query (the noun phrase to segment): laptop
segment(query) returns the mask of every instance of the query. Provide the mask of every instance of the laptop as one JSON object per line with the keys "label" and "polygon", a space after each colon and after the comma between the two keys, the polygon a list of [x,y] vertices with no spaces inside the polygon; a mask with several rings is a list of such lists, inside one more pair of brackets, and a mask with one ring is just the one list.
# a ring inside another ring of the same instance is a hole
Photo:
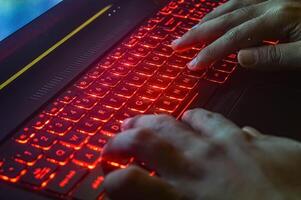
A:
{"label": "laptop", "polygon": [[39,0],[13,1],[1,1],[0,8],[1,13],[0,26],[0,186],[0,199],[103,199],[104,195],[102,184],[105,172],[119,168],[126,167],[128,163],[123,161],[117,162],[102,160],[100,155],[105,144],[120,131],[120,125],[124,119],[142,114],[168,114],[178,118],[187,109],[201,107],[224,114],[240,126],[247,125],[253,126],[266,133],[300,140],[299,114],[301,110],[300,74],[295,72],[261,72],[244,69],[238,66],[237,56],[235,52],[216,62],[210,69],[198,72],[189,71],[185,65],[205,46],[198,45],[185,52],[174,52],[170,46],[171,41],[181,36],[198,22],[205,14],[226,1],[210,0],[88,0],[55,0],[45,1]]}

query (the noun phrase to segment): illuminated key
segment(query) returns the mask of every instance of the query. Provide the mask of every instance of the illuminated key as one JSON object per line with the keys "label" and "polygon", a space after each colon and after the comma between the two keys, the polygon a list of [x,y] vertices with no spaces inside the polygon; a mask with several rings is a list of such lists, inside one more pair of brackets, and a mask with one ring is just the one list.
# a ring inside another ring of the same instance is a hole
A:
{"label": "illuminated key", "polygon": [[30,144],[35,147],[38,148],[45,150],[48,150],[53,145],[56,140],[56,136],[52,134],[45,132],[40,132],[42,133],[38,133],[30,140]]}
{"label": "illuminated key", "polygon": [[7,181],[13,182],[17,182],[19,180],[20,176],[24,174],[26,172],[25,169],[25,165],[22,164],[12,160],[5,160],[1,162],[0,167],[0,179]]}
{"label": "illuminated key", "polygon": [[136,97],[132,99],[131,99],[129,103],[127,105],[130,110],[137,111],[142,113],[146,111],[151,105],[153,102],[153,101],[146,99],[144,99],[140,97]]}
{"label": "illuminated key", "polygon": [[47,132],[57,135],[61,135],[60,136],[64,135],[71,130],[73,126],[72,122],[63,120],[58,118],[53,118],[49,124],[48,124],[46,128]]}
{"label": "illuminated key", "polygon": [[106,122],[112,117],[115,112],[115,110],[111,108],[106,107],[102,105],[99,105],[95,107],[89,116],[91,118],[95,120],[102,121],[102,122]]}
{"label": "illuminated key", "polygon": [[45,155],[50,161],[61,165],[64,165],[70,157],[73,152],[73,150],[62,145],[57,143],[52,146],[50,150],[46,151]]}
{"label": "illuminated key", "polygon": [[73,130],[62,137],[60,139],[60,143],[66,146],[77,150],[81,148],[86,141],[88,137],[87,135],[83,134]]}
{"label": "illuminated key", "polygon": [[84,148],[82,149],[75,154],[73,161],[76,164],[80,166],[89,168],[90,169],[94,169],[99,161],[100,161],[101,153],[97,151],[95,151],[86,147],[82,147]]}
{"label": "illuminated key", "polygon": [[67,105],[59,115],[59,117],[60,117],[65,120],[74,122],[78,122],[84,115],[85,114],[85,110],[81,109],[78,108],[70,105],[68,105],[68,107]]}
{"label": "illuminated key", "polygon": [[101,121],[97,120],[95,120],[89,117],[85,117],[79,122],[75,128],[78,132],[80,132],[84,134],[93,135],[100,129],[103,124]]}

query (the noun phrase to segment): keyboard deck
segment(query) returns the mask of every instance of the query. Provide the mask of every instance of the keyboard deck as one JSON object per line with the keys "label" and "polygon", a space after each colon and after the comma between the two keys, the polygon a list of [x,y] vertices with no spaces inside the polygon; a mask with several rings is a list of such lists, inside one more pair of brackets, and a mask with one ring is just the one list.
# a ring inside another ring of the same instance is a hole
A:
{"label": "keyboard deck", "polygon": [[230,55],[226,58],[214,64],[209,70],[198,72],[192,72],[187,69],[186,65],[204,46],[196,46],[187,52],[177,53],[171,49],[170,44],[173,40],[181,36],[199,21],[203,16],[221,3],[221,1],[211,0],[173,0],[113,49],[109,54],[89,68],[87,72],[83,75],[52,101],[27,123],[10,139],[3,145],[4,151],[0,157],[0,180],[38,191],[56,197],[82,199],[98,199],[103,195],[102,183],[104,176],[102,165],[106,162],[106,167],[124,167],[127,163],[123,164],[103,161],[100,156],[103,147],[107,141],[120,131],[120,126],[123,120],[136,115],[148,113],[158,114],[163,113],[178,116],[185,111],[197,95],[198,82],[203,79],[219,84],[223,84],[237,67],[236,54]]}

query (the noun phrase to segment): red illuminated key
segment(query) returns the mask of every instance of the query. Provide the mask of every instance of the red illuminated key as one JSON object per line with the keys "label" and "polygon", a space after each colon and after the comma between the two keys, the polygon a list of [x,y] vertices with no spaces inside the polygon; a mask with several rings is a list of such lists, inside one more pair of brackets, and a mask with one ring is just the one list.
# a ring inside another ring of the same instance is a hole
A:
{"label": "red illuminated key", "polygon": [[44,113],[50,116],[57,116],[59,112],[61,112],[65,106],[65,104],[58,101],[55,101],[52,103],[43,110]]}
{"label": "red illuminated key", "polygon": [[143,63],[139,65],[135,68],[135,72],[137,72],[139,74],[147,76],[152,76],[158,69],[158,67],[156,66],[150,65]]}
{"label": "red illuminated key", "polygon": [[160,44],[162,45],[160,45],[154,50],[154,54],[161,55],[161,56],[170,57],[173,53],[173,49],[167,46]]}
{"label": "red illuminated key", "polygon": [[160,40],[155,39],[150,37],[145,37],[147,38],[144,38],[142,42],[140,42],[141,45],[148,48],[155,48],[160,44]]}
{"label": "red illuminated key", "polygon": [[164,8],[160,10],[160,14],[165,15],[170,15],[173,9],[168,6],[165,6]]}
{"label": "red illuminated key", "polygon": [[44,133],[37,133],[30,141],[30,142],[34,147],[46,150],[50,149],[50,148],[54,143],[56,140],[56,136],[55,136],[52,134],[46,132]]}
{"label": "red illuminated key", "polygon": [[181,69],[173,67],[164,67],[160,69],[159,68],[158,74],[159,74],[164,77],[170,78],[174,78],[178,76],[180,74],[181,70]]}
{"label": "red illuminated key", "polygon": [[151,54],[147,56],[143,62],[147,64],[157,66],[159,67],[163,65],[166,59],[166,58],[159,55],[158,55],[151,53]]}
{"label": "red illuminated key", "polygon": [[26,172],[25,169],[25,165],[22,164],[15,161],[9,160],[5,160],[1,162],[0,167],[0,179],[7,181],[13,182],[17,182],[19,180],[20,176],[24,174]]}
{"label": "red illuminated key", "polygon": [[36,129],[40,130],[41,129],[49,123],[51,119],[51,117],[43,113],[41,114],[40,114],[35,118],[32,120],[33,125],[32,126]]}
{"label": "red illuminated key", "polygon": [[197,21],[189,19],[187,19],[183,20],[183,24],[182,22],[179,26],[182,30],[183,29],[187,31],[191,29],[191,28],[197,24]]}
{"label": "red illuminated key", "polygon": [[111,137],[120,132],[121,132],[120,125],[121,127],[121,123],[118,120],[114,119],[112,119],[104,125],[101,130],[101,134],[102,133],[106,135]]}
{"label": "red illuminated key", "polygon": [[99,66],[97,66],[95,67],[87,73],[87,76],[93,79],[97,79],[98,78],[104,73],[105,69],[104,69]]}
{"label": "red illuminated key", "polygon": [[90,96],[82,95],[81,97],[77,97],[72,103],[72,105],[78,108],[84,109],[86,110],[90,110],[98,103],[98,99],[94,97]]}
{"label": "red illuminated key", "polygon": [[117,63],[119,64],[115,64],[110,70],[110,72],[116,75],[123,76],[125,76],[130,72],[131,68],[129,66],[121,64]]}
{"label": "red illuminated key", "polygon": [[111,57],[118,59],[122,57],[125,53],[126,52],[126,48],[125,48],[121,46],[122,47],[119,47],[114,50],[113,51],[110,55],[111,55]]}
{"label": "red illuminated key", "polygon": [[14,135],[14,140],[15,138],[16,142],[21,143],[23,144],[28,142],[30,138],[32,138],[36,133],[36,131],[28,128],[23,128],[23,129],[19,131]]}
{"label": "red illuminated key", "polygon": [[101,153],[97,151],[95,151],[86,147],[83,148],[75,154],[73,161],[76,164],[83,167],[87,167],[90,169],[91,169],[95,168],[96,164],[100,161]]}
{"label": "red illuminated key", "polygon": [[57,99],[60,103],[61,102],[67,104],[71,103],[76,97],[77,95],[75,92],[75,90],[69,90],[65,92]]}
{"label": "red illuminated key", "polygon": [[108,93],[110,88],[107,86],[102,85],[98,83],[95,83],[89,87],[86,91],[86,94],[90,96],[98,98],[102,98]]}
{"label": "red illuminated key", "polygon": [[198,78],[194,78],[189,76],[184,75],[180,75],[175,81],[176,84],[180,87],[182,87],[190,89],[194,88],[194,87],[198,82],[199,79]]}
{"label": "red illuminated key", "polygon": [[191,60],[187,59],[177,56],[174,56],[170,57],[167,61],[167,65],[178,68],[182,69],[186,68],[186,64]]}
{"label": "red illuminated key", "polygon": [[78,81],[75,83],[75,87],[79,88],[80,89],[85,89],[89,87],[94,81],[95,79],[92,78],[88,76],[85,76],[83,77]]}
{"label": "red illuminated key", "polygon": [[174,10],[172,15],[177,18],[188,18],[188,17],[192,11],[193,12],[195,10],[192,6],[189,10],[181,8],[177,8]]}
{"label": "red illuminated key", "polygon": [[104,174],[100,166],[96,166],[97,170],[94,170],[89,173],[83,180],[79,186],[75,188],[75,189],[72,193],[72,197],[76,199],[83,200],[88,200],[103,199],[102,196],[104,192],[104,188],[102,182],[103,184],[104,178]]}
{"label": "red illuminated key", "polygon": [[58,118],[55,118],[51,120],[51,121],[46,128],[47,132],[57,135],[61,135],[60,136],[64,135],[69,131],[72,129],[73,124],[72,122],[63,120]]}
{"label": "red illuminated key", "polygon": [[188,69],[184,69],[183,73],[184,75],[200,79],[201,78],[205,75],[205,70],[197,71],[192,71],[187,68]]}
{"label": "red illuminated key", "polygon": [[219,83],[224,83],[228,78],[230,74],[229,73],[221,72],[214,70],[209,70],[211,71],[207,72],[206,79],[212,82]]}
{"label": "red illuminated key", "polygon": [[124,55],[121,59],[122,60],[119,60],[120,63],[127,66],[135,66],[140,62],[142,58],[138,56],[135,56],[131,54],[128,53]]}
{"label": "red illuminated key", "polygon": [[151,100],[140,98],[142,97],[136,97],[132,99],[131,99],[129,103],[128,102],[127,107],[131,110],[140,112],[144,112],[150,107],[153,102]]}
{"label": "red illuminated key", "polygon": [[120,76],[115,75],[111,73],[106,73],[104,74],[98,79],[97,83],[102,85],[110,87],[114,87],[118,84],[120,80]]}
{"label": "red illuminated key", "polygon": [[98,66],[102,68],[107,69],[111,67],[116,61],[116,59],[111,57],[106,57],[105,59],[100,62]]}
{"label": "red illuminated key", "polygon": [[46,159],[42,159],[38,161],[37,161],[35,165],[29,168],[28,167],[28,171],[25,176],[22,177],[22,181],[32,185],[43,187],[45,187],[49,179],[53,178],[54,173],[57,168],[57,165],[54,164],[45,160]]}
{"label": "red illuminated key", "polygon": [[194,58],[198,53],[200,51],[193,49],[189,49],[191,50],[188,50],[181,52],[176,53],[176,55],[183,58],[190,59]]}
{"label": "red illuminated key", "polygon": [[189,94],[190,90],[188,89],[179,87],[175,85],[172,86],[168,89],[167,90],[165,94],[168,97],[172,99],[176,99],[181,100],[185,99],[185,97]]}
{"label": "red illuminated key", "polygon": [[125,82],[130,85],[133,86],[139,87],[143,85],[146,81],[146,77],[140,74],[133,72],[129,74],[126,78]]}
{"label": "red illuminated key", "polygon": [[193,20],[199,21],[204,17],[206,13],[201,11],[197,12],[190,13],[190,14],[188,18],[192,19]]}
{"label": "red illuminated key", "polygon": [[149,85],[155,88],[161,89],[165,89],[169,86],[171,82],[169,78],[167,78],[160,76],[155,76],[151,78],[149,82]]}
{"label": "red illuminated key", "polygon": [[72,149],[68,148],[67,147],[57,143],[52,146],[51,149],[45,152],[46,157],[52,162],[57,163],[63,165],[65,164],[70,157],[73,151]]}
{"label": "red illuminated key", "polygon": [[114,117],[115,117],[115,119],[121,123],[126,119],[129,118],[133,117],[137,115],[141,114],[141,112],[131,110],[127,108],[125,108],[121,110],[117,113],[116,114]]}
{"label": "red illuminated key", "polygon": [[89,117],[87,117],[83,118],[78,124],[77,123],[76,130],[82,133],[90,135],[94,135],[102,125],[102,122],[95,120],[93,120],[93,119]]}
{"label": "red illuminated key", "polygon": [[224,72],[230,73],[234,71],[237,66],[237,64],[227,62],[219,61],[220,62],[216,62],[213,66],[213,68],[219,71]]}
{"label": "red illuminated key", "polygon": [[96,151],[100,151],[108,141],[110,139],[109,137],[102,134],[97,134],[95,135],[89,139],[88,143],[87,144],[88,147]]}
{"label": "red illuminated key", "polygon": [[149,31],[146,30],[142,28],[141,28],[136,32],[134,33],[134,37],[139,38],[137,39],[141,39],[145,37]]}
{"label": "red illuminated key", "polygon": [[164,40],[166,38],[169,33],[167,32],[163,29],[158,27],[159,28],[157,28],[153,31],[151,32],[150,37],[155,38],[153,39]]}
{"label": "red illuminated key", "polygon": [[161,22],[161,26],[165,31],[172,32],[180,25],[183,23],[179,20],[171,16],[167,17],[164,21]]}
{"label": "red illuminated key", "polygon": [[139,95],[140,97],[154,101],[161,95],[162,91],[161,89],[154,88],[146,86],[142,88],[141,88],[138,93],[138,97]]}
{"label": "red illuminated key", "polygon": [[155,104],[155,108],[157,109],[166,111],[171,113],[175,111],[178,106],[180,105],[180,101],[173,99],[172,99],[165,97],[161,97],[157,103]]}
{"label": "red illuminated key", "polygon": [[154,21],[158,23],[163,21],[166,17],[167,16],[160,13],[158,13],[151,19]]}
{"label": "red illuminated key", "polygon": [[106,122],[112,117],[115,112],[115,110],[110,108],[104,107],[103,105],[99,105],[95,107],[90,115],[90,119],[91,117],[92,119],[104,122]]}
{"label": "red illuminated key", "polygon": [[65,145],[66,146],[77,150],[80,149],[87,139],[87,135],[85,135],[81,133],[75,131],[71,131],[61,138],[61,144]]}
{"label": "red illuminated key", "polygon": [[20,163],[32,166],[35,162],[42,154],[41,150],[35,148],[31,146],[23,145],[17,145],[12,147],[15,148],[12,150],[14,155],[14,159],[18,162],[20,162]]}
{"label": "red illuminated key", "polygon": [[135,37],[131,37],[127,39],[123,42],[123,45],[130,48],[134,46],[138,43],[138,39]]}
{"label": "red illuminated key", "polygon": [[128,52],[131,54],[140,57],[138,56],[143,57],[144,57],[148,55],[150,53],[150,49],[146,47],[139,44],[134,47],[136,48],[134,48],[130,51]]}
{"label": "red illuminated key", "polygon": [[134,86],[129,85],[122,83],[120,84],[115,88],[113,92],[117,95],[123,97],[128,98],[132,97],[137,90],[138,88]]}
{"label": "red illuminated key", "polygon": [[46,188],[48,190],[59,193],[60,194],[67,194],[84,176],[88,171],[85,169],[71,163],[59,169],[56,175],[53,180],[50,181]]}
{"label": "red illuminated key", "polygon": [[60,117],[63,119],[74,122],[77,122],[84,116],[85,112],[83,109],[80,109],[70,105],[69,105],[63,109],[63,111],[59,114],[59,118]]}
{"label": "red illuminated key", "polygon": [[152,30],[157,26],[157,22],[151,20],[149,21],[144,25],[143,24],[143,28],[147,30],[147,31],[151,31]]}
{"label": "red illuminated key", "polygon": [[127,98],[122,97],[115,95],[111,94],[105,99],[103,99],[105,100],[101,102],[101,106],[102,104],[103,106],[117,110],[121,108],[125,103],[127,100]]}

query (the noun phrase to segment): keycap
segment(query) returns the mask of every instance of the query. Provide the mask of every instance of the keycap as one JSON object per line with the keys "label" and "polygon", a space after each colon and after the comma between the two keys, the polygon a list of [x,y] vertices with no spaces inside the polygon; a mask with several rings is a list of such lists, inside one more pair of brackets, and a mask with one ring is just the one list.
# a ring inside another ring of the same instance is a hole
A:
{"label": "keycap", "polygon": [[150,79],[149,84],[151,86],[158,89],[165,89],[169,86],[171,82],[170,83],[170,79],[163,77],[159,75],[155,76],[154,76]]}
{"label": "keycap", "polygon": [[117,47],[117,48],[112,51],[114,52],[111,52],[110,56],[117,59],[121,58],[125,53],[126,53],[127,49],[126,47],[120,46],[121,47]]}
{"label": "keycap", "polygon": [[123,123],[123,122],[125,119],[133,117],[142,113],[137,111],[131,110],[129,108],[125,108],[119,111],[118,112],[114,117],[114,119],[121,123]]}
{"label": "keycap", "polygon": [[161,56],[169,57],[174,53],[173,49],[169,47],[162,44],[160,45],[155,49],[153,53]]}
{"label": "keycap", "polygon": [[165,20],[160,23],[162,24],[160,24],[163,29],[168,32],[173,32],[178,26],[182,24],[182,21],[175,18],[171,16],[168,16]]}
{"label": "keycap", "polygon": [[122,83],[120,84],[115,88],[113,92],[115,95],[123,97],[128,98],[132,97],[134,94],[138,89],[138,87],[133,86]]}
{"label": "keycap", "polygon": [[152,76],[158,69],[158,67],[156,66],[151,65],[143,63],[141,64],[135,68],[135,72],[141,75],[148,76]]}
{"label": "keycap", "polygon": [[176,84],[180,87],[191,89],[194,88],[197,83],[198,83],[199,79],[192,77],[184,75],[180,75],[175,81]]}
{"label": "keycap", "polygon": [[54,164],[44,159],[40,159],[42,160],[38,160],[34,166],[29,167],[27,173],[23,176],[21,180],[26,183],[40,187],[44,187],[47,185],[47,181],[52,178],[53,178],[55,170],[57,169],[57,165]]}
{"label": "keycap", "polygon": [[130,48],[135,46],[138,42],[139,40],[135,37],[129,37],[131,38],[127,38],[123,43],[123,45]]}
{"label": "keycap", "polygon": [[140,57],[145,57],[150,53],[150,49],[147,47],[143,46],[139,44],[137,45],[133,48],[133,49],[129,51],[130,54]]}
{"label": "keycap", "polygon": [[159,27],[157,28],[150,33],[150,37],[158,40],[163,40],[167,37],[168,33],[169,32],[167,32],[162,28]]}
{"label": "keycap", "polygon": [[87,95],[98,98],[102,98],[106,96],[105,95],[109,92],[110,87],[102,85],[98,83],[95,83],[89,87],[85,92]]}
{"label": "keycap", "polygon": [[229,73],[221,72],[220,72],[216,70],[211,70],[207,73],[206,80],[213,82],[222,84],[223,83],[227,80],[230,74]]}
{"label": "keycap", "polygon": [[84,167],[86,167],[90,169],[94,169],[97,164],[100,160],[100,156],[101,156],[100,152],[96,151],[93,150],[87,147],[83,147],[80,151],[76,152],[74,158],[73,157],[73,162],[77,165]]}
{"label": "keycap", "polygon": [[41,132],[36,134],[35,135],[30,141],[29,141],[31,145],[35,147],[40,149],[47,150],[53,145],[56,140],[56,136],[52,134],[45,132]]}
{"label": "keycap", "polygon": [[111,67],[116,61],[116,59],[112,57],[105,57],[98,65],[100,68],[107,69]]}
{"label": "keycap", "polygon": [[148,99],[153,101],[157,100],[160,95],[162,94],[162,90],[160,89],[155,88],[147,86],[146,86],[142,88],[141,88],[137,94],[139,96],[143,98]]}
{"label": "keycap", "polygon": [[51,116],[44,114],[46,113],[42,113],[40,114],[32,120],[32,127],[34,127],[34,128],[39,130],[46,126],[50,121],[52,118]]}
{"label": "keycap", "polygon": [[78,108],[71,105],[67,105],[59,115],[59,117],[60,117],[65,120],[73,122],[78,122],[84,115],[85,114],[85,110],[81,109]]}
{"label": "keycap", "polygon": [[171,78],[176,78],[181,72],[182,71],[178,68],[172,67],[166,67],[162,68],[158,70],[158,74],[159,74],[164,77]]}
{"label": "keycap", "polygon": [[146,77],[140,74],[133,72],[129,74],[126,78],[125,83],[131,85],[131,86],[140,87],[146,82]]}
{"label": "keycap", "polygon": [[137,111],[142,113],[146,111],[151,105],[153,102],[153,101],[146,99],[144,99],[140,97],[136,97],[132,99],[131,98],[130,102],[128,102],[127,106],[130,110]]}
{"label": "keycap", "polygon": [[137,31],[133,34],[134,36],[135,37],[139,39],[141,39],[145,37],[149,31],[148,31],[143,28],[139,28],[138,31]]}
{"label": "keycap", "polygon": [[195,9],[192,7],[188,10],[188,9],[177,7],[179,8],[177,8],[174,10],[172,15],[177,18],[188,18],[188,17],[190,14],[191,12],[192,14]]}
{"label": "keycap", "polygon": [[70,148],[78,150],[81,148],[88,138],[88,136],[84,134],[78,132],[74,130],[72,130],[72,131],[68,133],[62,137],[60,139],[60,143]]}
{"label": "keycap", "polygon": [[166,63],[167,65],[178,68],[182,69],[186,68],[186,64],[190,61],[189,59],[185,59],[185,58],[174,55],[175,56],[173,56],[169,58],[168,59]]}
{"label": "keycap", "polygon": [[65,106],[65,104],[58,101],[55,101],[52,103],[44,109],[43,108],[43,113],[47,114],[45,115],[53,116],[57,116],[59,112],[61,112]]}
{"label": "keycap", "polygon": [[127,53],[119,60],[119,64],[120,63],[124,65],[132,67],[137,65],[142,59],[142,57],[133,55],[128,53]]}
{"label": "keycap", "polygon": [[69,89],[71,90],[68,90],[58,97],[57,101],[67,104],[71,103],[76,97],[77,95],[74,89]]}
{"label": "keycap", "polygon": [[90,110],[98,103],[98,98],[92,97],[94,96],[82,95],[81,97],[77,97],[72,103],[73,106],[81,109]]}
{"label": "keycap", "polygon": [[22,175],[26,172],[25,167],[26,166],[22,164],[12,160],[5,160],[0,163],[0,179],[7,181],[13,182],[17,182]]}
{"label": "keycap", "polygon": [[165,94],[168,97],[172,99],[183,100],[184,100],[187,95],[189,94],[190,90],[185,88],[180,87],[176,85],[173,85],[169,88],[168,88]]}
{"label": "keycap", "polygon": [[116,64],[112,67],[110,71],[115,75],[120,76],[126,76],[131,70],[131,68],[129,66],[120,64],[118,64],[120,63]]}
{"label": "keycap", "polygon": [[97,81],[97,83],[102,85],[110,87],[114,87],[118,84],[120,80],[120,76],[115,75],[111,73],[104,73]]}
{"label": "keycap", "polygon": [[87,72],[87,76],[93,79],[97,79],[98,78],[104,73],[105,69],[104,69],[99,66],[95,66],[95,67],[91,69],[91,70]]}
{"label": "keycap", "polygon": [[47,132],[57,135],[62,136],[64,135],[72,129],[73,125],[73,123],[72,122],[63,120],[59,118],[53,118],[49,124],[48,124],[46,128]]}
{"label": "keycap", "polygon": [[110,139],[109,137],[102,134],[97,134],[93,136],[89,139],[89,140],[87,144],[87,148],[88,147],[96,151],[100,151],[108,141]]}
{"label": "keycap", "polygon": [[89,116],[91,118],[94,120],[97,120],[102,122],[106,122],[112,117],[115,112],[115,109],[109,108],[102,105],[99,105],[95,107]]}
{"label": "keycap", "polygon": [[36,133],[36,131],[31,128],[24,127],[26,128],[23,128],[19,131],[13,136],[16,142],[24,144],[28,142],[30,138],[32,138]]}
{"label": "keycap", "polygon": [[171,99],[165,96],[161,97],[158,101],[157,103],[156,101],[155,108],[157,109],[166,111],[171,113],[175,111],[178,106],[180,105],[180,101],[175,99]]}
{"label": "keycap", "polygon": [[110,108],[115,110],[119,110],[126,102],[127,100],[128,99],[120,96],[118,96],[114,94],[110,94],[105,100],[101,102],[101,106],[102,105],[105,107]]}
{"label": "keycap", "polygon": [[93,200],[101,198],[104,192],[104,189],[102,184],[104,179],[104,174],[101,168],[97,166],[97,170],[94,170],[89,173],[78,186],[79,187],[76,187],[72,193],[72,197],[76,199],[83,200]]}
{"label": "keycap", "polygon": [[190,49],[182,52],[177,52],[176,55],[183,58],[189,59],[193,59],[199,52],[199,51],[194,49]]}
{"label": "keycap", "polygon": [[80,121],[75,128],[78,132],[89,135],[93,135],[100,129],[103,124],[101,121],[92,119],[91,117],[87,116]]}
{"label": "keycap", "polygon": [[121,122],[113,118],[114,119],[112,119],[106,123],[105,124],[100,131],[101,133],[111,137],[115,135],[120,132],[121,132],[120,125],[121,127]]}
{"label": "keycap", "polygon": [[83,77],[78,81],[75,83],[75,87],[79,88],[80,89],[85,89],[89,87],[89,86],[96,80],[88,76],[85,76]]}
{"label": "keycap", "polygon": [[57,143],[56,143],[47,151],[45,153],[46,156],[49,161],[57,164],[64,165],[65,165],[67,161],[70,157],[72,155],[73,151],[72,149],[67,147],[61,144]]}
{"label": "keycap", "polygon": [[153,37],[145,37],[139,44],[145,47],[149,48],[153,48],[153,49],[157,47],[160,43],[159,44],[160,40],[152,38]]}
{"label": "keycap", "polygon": [[72,190],[75,186],[87,173],[87,169],[78,166],[72,163],[69,164],[59,169],[55,176],[48,184],[46,188],[47,190],[61,194],[66,194]]}
{"label": "keycap", "polygon": [[153,65],[158,67],[162,66],[165,63],[166,59],[166,58],[159,55],[157,55],[152,53],[146,57],[143,62],[146,64]]}
{"label": "keycap", "polygon": [[150,19],[147,23],[142,26],[142,27],[148,31],[150,31],[154,29],[157,25],[158,23],[154,21],[151,20]]}
{"label": "keycap", "polygon": [[36,160],[42,156],[42,151],[38,149],[28,145],[13,145],[11,151],[14,156],[15,161],[31,166],[36,162]]}
{"label": "keycap", "polygon": [[237,66],[237,64],[227,62],[219,61],[220,62],[216,62],[212,67],[217,70],[223,72],[230,73],[234,71]]}

